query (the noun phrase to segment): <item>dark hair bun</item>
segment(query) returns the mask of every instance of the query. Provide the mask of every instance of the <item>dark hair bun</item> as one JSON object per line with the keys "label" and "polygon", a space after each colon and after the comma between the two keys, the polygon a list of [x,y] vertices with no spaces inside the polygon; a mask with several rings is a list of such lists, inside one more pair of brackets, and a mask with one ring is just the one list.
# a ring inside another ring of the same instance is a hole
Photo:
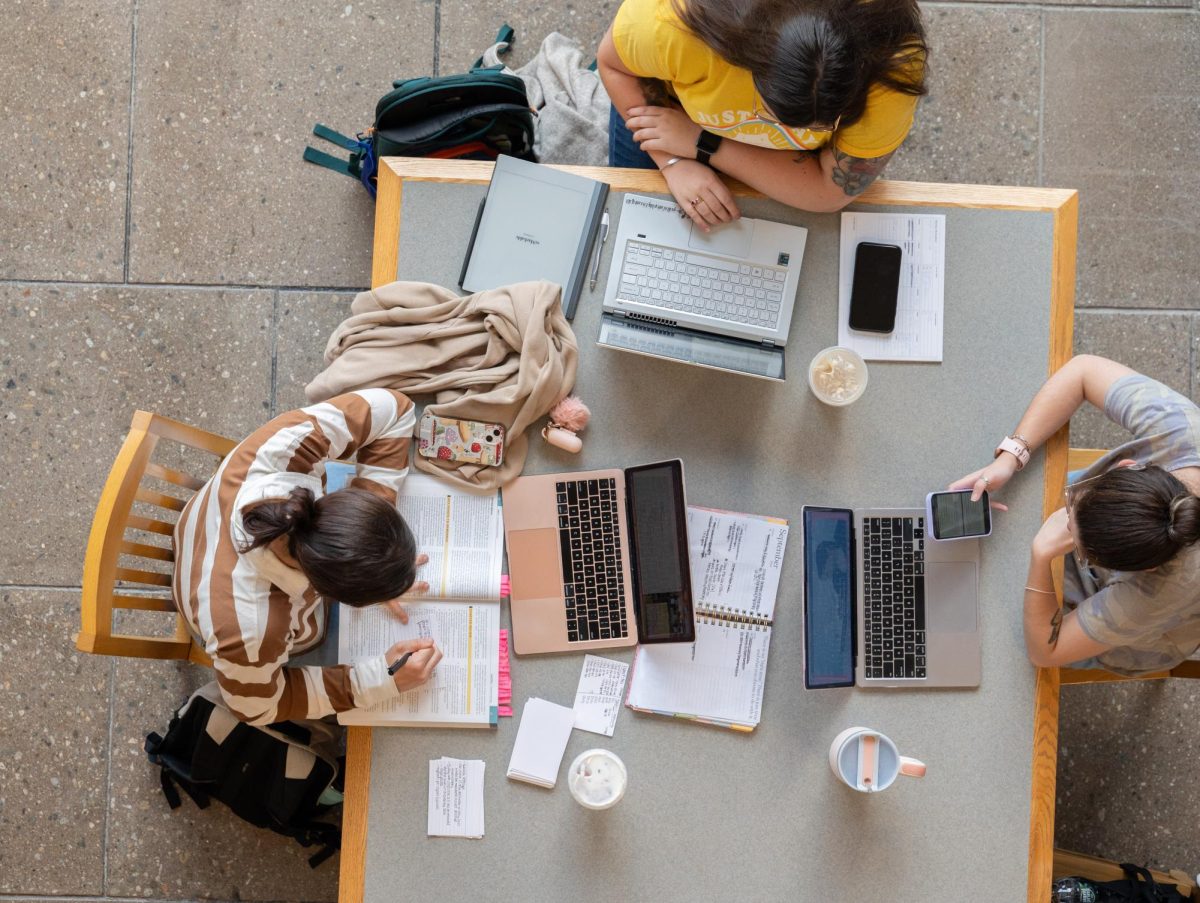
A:
{"label": "dark hair bun", "polygon": [[315,500],[311,491],[306,488],[295,488],[289,495],[284,503],[283,510],[283,515],[289,526],[289,532],[296,533],[308,532],[311,528],[315,512]]}
{"label": "dark hair bun", "polygon": [[304,535],[312,531],[316,510],[314,494],[307,488],[297,487],[285,498],[264,499],[246,506],[241,511],[243,528],[249,539],[240,551],[245,552],[266,545],[283,535]]}
{"label": "dark hair bun", "polygon": [[1200,497],[1190,494],[1178,496],[1172,500],[1169,510],[1169,519],[1167,534],[1170,540],[1181,545],[1189,545],[1200,539]]}

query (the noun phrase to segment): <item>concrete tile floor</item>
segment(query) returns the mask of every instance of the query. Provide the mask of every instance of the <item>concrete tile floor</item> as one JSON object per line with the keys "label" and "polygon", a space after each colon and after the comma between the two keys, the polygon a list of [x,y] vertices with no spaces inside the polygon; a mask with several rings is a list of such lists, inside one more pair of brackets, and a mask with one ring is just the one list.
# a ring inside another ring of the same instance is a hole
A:
{"label": "concrete tile floor", "polygon": [[[0,488],[6,527],[0,560],[0,895],[6,899],[333,900],[337,862],[310,873],[293,843],[246,827],[219,810],[167,812],[139,743],[202,678],[191,666],[93,658],[74,651],[82,551],[96,496],[135,406],[148,407],[236,437],[303,399],[303,385],[319,369],[325,338],[368,278],[372,207],[361,189],[298,159],[316,120],[350,133],[367,124],[374,102],[393,77],[463,70],[489,42],[503,19],[518,27],[517,64],[530,56],[545,33],[556,29],[594,46],[618,1],[362,0],[352,3],[125,0],[6,4],[7,51],[0,60],[5,123],[0,142],[0,388]],[[1077,187],[1083,191],[1076,348],[1112,355],[1198,397],[1197,344],[1200,135],[1200,12],[1191,0],[926,3],[933,49],[932,88],[913,134],[888,173],[891,177]],[[1200,867],[1191,747],[1200,688],[1178,683],[1064,690],[1058,810],[1058,844],[1088,852],[1194,870]],[[1073,425],[1075,445],[1100,445],[1115,439],[1100,417],[1086,414]]]}

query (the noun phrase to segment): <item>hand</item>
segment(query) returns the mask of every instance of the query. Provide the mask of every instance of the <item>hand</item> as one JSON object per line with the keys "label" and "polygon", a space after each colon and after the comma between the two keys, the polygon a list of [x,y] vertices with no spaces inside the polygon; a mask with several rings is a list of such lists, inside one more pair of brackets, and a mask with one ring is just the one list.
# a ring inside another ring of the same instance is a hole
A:
{"label": "hand", "polygon": [[[1011,454],[1002,454],[986,466],[950,484],[948,489],[954,491],[972,489],[971,501],[978,501],[984,491],[994,493],[1004,486],[1016,471],[1016,460]],[[991,508],[1007,512],[1007,505],[992,501]]]}
{"label": "hand", "polygon": [[710,231],[712,226],[739,218],[740,214],[731,194],[719,176],[709,167],[691,160],[682,160],[662,171],[668,186],[683,211],[706,233]]}
{"label": "hand", "polygon": [[[407,593],[400,597],[389,600],[385,603],[391,612],[397,616],[402,624],[407,624],[409,619],[402,601],[409,596],[420,595],[428,592],[430,588],[428,581],[417,581]],[[414,564],[418,568],[428,563],[429,559],[427,554],[421,553]]]}
{"label": "hand", "polygon": [[398,690],[403,692],[425,683],[431,676],[442,656],[431,638],[401,641],[393,645],[385,655],[385,660],[391,665],[409,651],[414,652],[403,667],[392,676]]}
{"label": "hand", "polygon": [[1067,508],[1060,508],[1048,517],[1036,535],[1032,543],[1032,552],[1035,557],[1045,560],[1050,560],[1064,555],[1075,548],[1074,538],[1069,529]]}
{"label": "hand", "polygon": [[628,110],[625,125],[633,134],[634,139],[644,151],[661,151],[670,155],[694,160],[696,156],[696,143],[702,130],[700,126],[694,122],[680,109],[672,107],[652,106],[638,106]]}

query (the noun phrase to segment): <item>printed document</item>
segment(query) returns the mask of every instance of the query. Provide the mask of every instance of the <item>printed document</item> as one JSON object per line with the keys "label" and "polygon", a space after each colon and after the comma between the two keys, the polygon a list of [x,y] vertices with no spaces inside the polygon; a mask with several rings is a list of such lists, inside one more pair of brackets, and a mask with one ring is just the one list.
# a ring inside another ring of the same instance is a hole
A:
{"label": "printed document", "polygon": [[[858,352],[865,360],[942,362],[943,358],[943,330],[945,263],[945,216],[941,214],[879,213],[843,213],[841,221],[838,321],[838,344]],[[889,336],[849,329],[850,299],[857,245],[863,241],[896,245],[903,249],[895,329]]]}
{"label": "printed document", "polygon": [[443,655],[429,682],[376,707],[339,713],[338,722],[349,725],[406,725],[487,726],[497,723],[499,701],[500,601],[503,548],[503,519],[497,492],[475,493],[453,487],[425,474],[411,474],[405,481],[397,507],[415,535],[418,550],[429,555],[430,561],[418,570],[418,579],[430,582],[430,592],[406,599],[407,625],[383,604],[359,608],[341,605],[338,614],[338,662],[349,663],[377,656],[401,640],[431,637]]}

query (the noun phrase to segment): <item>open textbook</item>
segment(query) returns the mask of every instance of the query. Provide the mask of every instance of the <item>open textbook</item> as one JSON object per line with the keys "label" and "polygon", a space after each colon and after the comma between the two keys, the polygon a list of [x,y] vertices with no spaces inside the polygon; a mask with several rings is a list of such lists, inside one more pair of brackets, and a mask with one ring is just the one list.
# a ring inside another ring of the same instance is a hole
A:
{"label": "open textbook", "polygon": [[384,605],[361,608],[340,605],[338,620],[338,662],[349,663],[379,655],[400,640],[431,637],[444,655],[429,682],[377,707],[342,712],[337,719],[347,725],[395,726],[399,725],[488,726],[498,723],[500,610],[503,540],[502,516],[498,492],[476,493],[452,487],[429,475],[409,474],[404,483],[397,507],[414,533],[418,550],[428,555],[430,561],[419,570],[418,579],[430,583],[429,593],[406,601],[409,620],[406,625]]}
{"label": "open textbook", "polygon": [[689,553],[696,622],[696,640],[693,644],[675,643],[638,646],[625,703],[632,709],[695,720],[743,731],[753,730],[760,720],[771,631],[788,530],[786,520],[688,506]]}

